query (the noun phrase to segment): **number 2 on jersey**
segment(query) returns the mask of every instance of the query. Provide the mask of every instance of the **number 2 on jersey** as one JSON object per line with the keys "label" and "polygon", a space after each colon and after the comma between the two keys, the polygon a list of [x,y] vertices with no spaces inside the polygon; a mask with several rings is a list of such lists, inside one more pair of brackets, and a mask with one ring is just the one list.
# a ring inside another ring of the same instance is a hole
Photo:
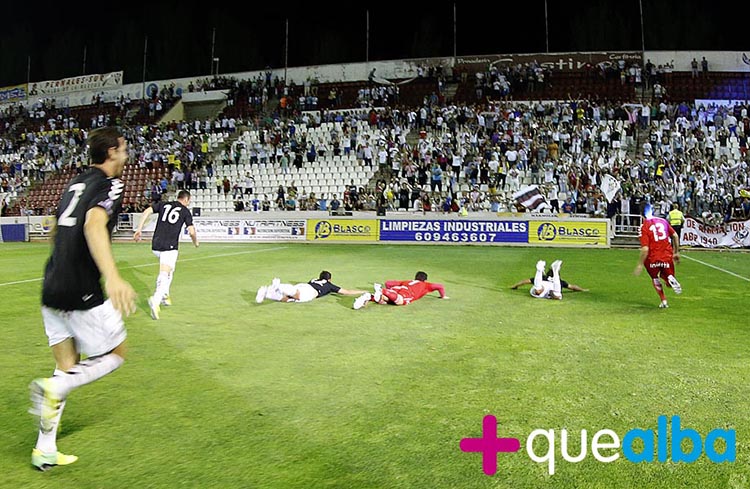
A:
{"label": "number 2 on jersey", "polygon": [[177,223],[180,217],[180,213],[181,207],[172,208],[171,203],[164,206],[165,210],[162,216],[162,221],[164,222],[168,221],[171,225]]}
{"label": "number 2 on jersey", "polygon": [[77,217],[70,217],[74,211],[86,187],[86,183],[77,183],[70,186],[68,190],[70,192],[74,192],[74,194],[65,210],[61,215],[57,223],[59,226],[72,227],[76,225],[77,221]]}
{"label": "number 2 on jersey", "polygon": [[653,234],[654,238],[654,241],[659,241],[667,239],[667,234],[663,224],[661,223],[655,223],[650,226],[649,229]]}

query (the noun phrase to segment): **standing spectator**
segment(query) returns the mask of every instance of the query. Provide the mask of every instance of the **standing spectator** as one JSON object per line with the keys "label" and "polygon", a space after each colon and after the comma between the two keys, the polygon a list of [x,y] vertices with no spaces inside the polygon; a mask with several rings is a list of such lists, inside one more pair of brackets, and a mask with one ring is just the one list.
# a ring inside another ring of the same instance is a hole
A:
{"label": "standing spectator", "polygon": [[691,63],[692,78],[697,78],[698,76],[698,63],[695,57],[693,59]]}
{"label": "standing spectator", "polygon": [[708,63],[705,57],[702,57],[701,65],[702,69],[702,72],[704,76],[708,74]]}

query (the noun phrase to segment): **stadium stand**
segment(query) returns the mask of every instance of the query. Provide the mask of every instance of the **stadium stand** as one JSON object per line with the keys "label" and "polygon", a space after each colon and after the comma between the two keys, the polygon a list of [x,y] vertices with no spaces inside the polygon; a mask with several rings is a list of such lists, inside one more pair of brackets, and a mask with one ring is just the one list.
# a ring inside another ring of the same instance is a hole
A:
{"label": "stadium stand", "polygon": [[[691,74],[668,69],[633,66],[589,67],[581,72],[551,72],[534,64],[512,67],[491,67],[473,77],[424,76],[382,85],[373,80],[318,83],[311,79],[298,86],[262,76],[250,81],[227,77],[207,79],[191,89],[226,89],[230,102],[217,118],[161,124],[156,121],[179,98],[166,87],[144,104],[124,101],[59,110],[52,98],[30,108],[9,105],[0,112],[0,159],[5,196],[12,204],[9,213],[51,213],[67,180],[85,165],[85,134],[90,128],[108,124],[123,124],[130,143],[131,158],[124,175],[126,209],[136,212],[163,193],[186,187],[194,191],[193,205],[208,213],[243,210],[326,208],[325,201],[338,196],[346,209],[374,209],[378,199],[390,208],[423,211],[518,211],[512,195],[524,185],[538,185],[553,211],[566,209],[595,216],[637,213],[643,202],[651,202],[664,212],[675,201],[690,215],[728,220],[750,215],[750,204],[740,191],[750,187],[746,159],[749,124],[746,104],[738,102],[727,106],[693,106],[694,99],[746,99],[750,76],[740,73]],[[613,175],[622,187],[616,199],[607,203],[601,185],[606,175]],[[446,103],[445,86],[453,80],[456,91]],[[440,186],[432,185],[440,172]]]}

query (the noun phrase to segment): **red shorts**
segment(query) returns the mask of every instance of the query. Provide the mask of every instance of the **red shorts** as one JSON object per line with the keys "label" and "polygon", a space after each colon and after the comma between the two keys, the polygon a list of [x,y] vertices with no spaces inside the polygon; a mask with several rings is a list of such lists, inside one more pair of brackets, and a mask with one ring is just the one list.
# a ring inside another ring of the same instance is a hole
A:
{"label": "red shorts", "polygon": [[[403,305],[407,305],[411,303],[414,299],[414,298],[410,290],[406,287],[395,287],[390,289],[385,289],[394,292],[403,299]],[[394,304],[397,303],[394,301],[390,301]]]}
{"label": "red shorts", "polygon": [[660,277],[666,281],[668,276],[674,275],[674,265],[672,261],[655,261],[651,262],[647,260],[644,264],[644,266],[652,278]]}

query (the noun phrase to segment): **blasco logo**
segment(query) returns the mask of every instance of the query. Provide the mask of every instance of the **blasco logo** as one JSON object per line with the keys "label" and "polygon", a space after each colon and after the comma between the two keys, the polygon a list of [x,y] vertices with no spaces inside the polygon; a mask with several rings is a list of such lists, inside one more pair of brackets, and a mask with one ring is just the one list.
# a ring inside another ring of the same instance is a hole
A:
{"label": "blasco logo", "polygon": [[[626,432],[621,442],[617,433],[610,429],[602,429],[594,434],[589,445],[587,430],[580,430],[580,454],[570,454],[568,429],[560,430],[560,454],[563,460],[572,463],[578,463],[585,459],[589,448],[594,459],[602,463],[611,463],[622,456],[632,463],[654,462],[665,463],[670,460],[676,463],[692,463],[698,460],[704,452],[709,461],[715,463],[734,462],[736,458],[736,434],[734,429],[715,429],[710,431],[704,440],[700,433],[692,429],[682,427],[680,416],[672,416],[670,427],[667,416],[658,416],[656,430],[636,428]],[[498,438],[496,417],[487,414],[483,421],[482,438],[463,438],[460,443],[461,450],[465,452],[481,452],[483,456],[483,469],[485,474],[492,475],[497,472],[497,453],[502,452],[517,452],[520,448],[520,440],[516,438]],[[534,462],[547,464],[549,474],[554,475],[556,468],[556,434],[554,429],[535,429],[528,436],[526,442],[526,450],[529,457]],[[540,454],[537,449],[540,444],[547,447]],[[689,441],[690,448],[684,449],[684,442]],[[717,442],[721,442],[718,449]]]}

